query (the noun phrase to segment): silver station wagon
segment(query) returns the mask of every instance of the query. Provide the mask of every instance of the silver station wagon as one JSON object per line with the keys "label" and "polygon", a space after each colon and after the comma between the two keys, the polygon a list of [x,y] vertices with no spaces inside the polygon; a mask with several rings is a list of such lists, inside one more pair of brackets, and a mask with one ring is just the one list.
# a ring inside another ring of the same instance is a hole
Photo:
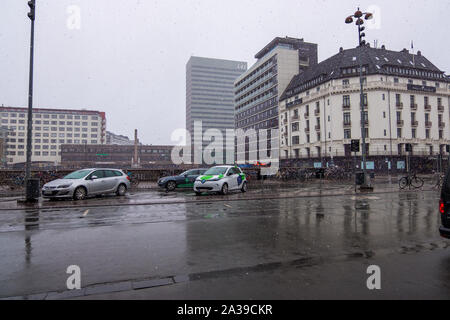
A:
{"label": "silver station wagon", "polygon": [[42,194],[44,198],[72,198],[76,200],[82,200],[89,196],[113,193],[123,197],[130,186],[129,176],[122,171],[117,169],[99,168],[92,168],[90,169],[84,169],[73,172],[61,179],[54,180],[44,185],[42,189]]}

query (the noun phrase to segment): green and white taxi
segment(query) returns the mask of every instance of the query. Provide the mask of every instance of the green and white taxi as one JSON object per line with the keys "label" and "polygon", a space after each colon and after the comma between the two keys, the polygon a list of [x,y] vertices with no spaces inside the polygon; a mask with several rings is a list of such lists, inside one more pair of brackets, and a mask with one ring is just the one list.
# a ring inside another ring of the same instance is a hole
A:
{"label": "green and white taxi", "polygon": [[235,190],[239,190],[243,192],[247,192],[247,182],[246,177],[239,167],[235,166],[216,166],[209,169],[202,175],[197,178],[194,183],[194,190],[197,196],[204,192],[219,192],[226,195],[229,191]]}

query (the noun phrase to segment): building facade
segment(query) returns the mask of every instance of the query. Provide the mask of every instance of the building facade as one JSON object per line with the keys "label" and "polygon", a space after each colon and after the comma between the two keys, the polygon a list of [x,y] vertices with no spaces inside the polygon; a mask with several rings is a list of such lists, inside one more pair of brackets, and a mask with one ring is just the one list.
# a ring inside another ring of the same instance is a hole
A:
{"label": "building facade", "polygon": [[[278,37],[273,40],[255,55],[257,62],[248,70],[237,79],[234,84],[235,124],[235,129],[241,129],[245,131],[252,129],[256,130],[261,129],[279,129],[279,98],[289,83],[293,76],[308,69],[309,66],[316,65],[318,60],[317,51],[317,44],[308,43],[301,39],[287,37],[283,38]],[[246,147],[245,155],[243,155],[241,143],[237,147],[237,153],[238,159],[244,159],[251,162],[257,159],[249,159],[248,150],[248,143]],[[268,141],[266,150],[262,146],[260,151],[264,154],[270,155],[269,151],[271,147],[270,141]],[[268,133],[268,140],[272,137]],[[264,161],[269,159],[259,159]]]}
{"label": "building facade", "polygon": [[130,140],[127,136],[122,135],[118,135],[113,133],[109,131],[106,131],[106,144],[111,145],[134,145],[134,140]]}
{"label": "building facade", "polygon": [[[106,141],[106,118],[104,112],[83,110],[49,109],[33,108],[32,151],[32,162],[58,164],[61,160],[61,145],[66,144],[104,144]],[[6,148],[7,165],[26,163],[27,130],[27,118],[28,120],[27,108],[4,107],[0,107],[0,123],[2,127],[9,130]]]}
{"label": "building facade", "polygon": [[[135,150],[133,145],[89,145],[79,144],[75,145],[71,144],[65,144],[61,146],[61,164],[65,167],[72,167],[77,168],[81,166],[106,166],[131,167],[133,164],[133,159]],[[144,145],[139,145],[137,150],[138,154],[138,162],[142,168],[158,166],[164,166],[171,165],[171,152],[174,146]]]}
{"label": "building facade", "polygon": [[[361,140],[362,120],[365,127],[367,150],[368,156],[396,156],[405,154],[405,144],[412,144],[412,155],[428,155],[445,154],[445,145],[450,143],[449,118],[450,81],[446,75],[420,53],[412,54],[405,49],[399,52],[367,46],[363,46],[352,49],[344,50],[304,72],[294,77],[281,97],[279,120],[281,124],[280,129],[281,159],[349,157],[351,155],[350,146],[352,138]],[[359,65],[362,64],[364,99],[364,114],[361,118]]]}
{"label": "building facade", "polygon": [[224,137],[227,129],[234,129],[234,105],[233,100],[234,82],[241,74],[247,70],[247,62],[197,57],[192,56],[189,60],[186,66],[186,130],[190,133],[191,139],[191,146],[201,146],[202,150],[212,142],[202,139],[194,141],[194,121],[202,121],[202,138],[204,132],[210,129],[218,129]]}

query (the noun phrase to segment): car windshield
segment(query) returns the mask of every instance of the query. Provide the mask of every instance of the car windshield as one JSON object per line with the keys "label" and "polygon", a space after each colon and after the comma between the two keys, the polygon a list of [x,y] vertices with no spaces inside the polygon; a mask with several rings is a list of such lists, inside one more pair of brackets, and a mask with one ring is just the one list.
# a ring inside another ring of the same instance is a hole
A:
{"label": "car windshield", "polygon": [[206,175],[216,175],[225,174],[228,168],[226,167],[214,167],[209,169],[203,174]]}
{"label": "car windshield", "polygon": [[73,172],[65,176],[64,179],[79,179],[83,178],[88,175],[91,171],[92,170],[79,170],[74,172]]}

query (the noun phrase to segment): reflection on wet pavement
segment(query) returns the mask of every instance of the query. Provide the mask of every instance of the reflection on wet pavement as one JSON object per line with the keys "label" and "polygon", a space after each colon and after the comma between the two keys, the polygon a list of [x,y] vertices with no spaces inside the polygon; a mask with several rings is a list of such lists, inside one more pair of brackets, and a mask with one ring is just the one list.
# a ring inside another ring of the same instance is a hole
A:
{"label": "reflection on wet pavement", "polygon": [[0,247],[0,255],[5,258],[0,261],[0,296],[23,294],[29,291],[37,292],[65,289],[65,268],[71,264],[77,264],[85,271],[83,280],[85,285],[105,282],[186,274],[197,274],[241,269],[261,265],[274,265],[303,259],[339,257],[354,259],[371,256],[384,250],[396,251],[414,248],[440,246],[442,242],[438,234],[439,216],[436,210],[438,195],[432,192],[390,193],[350,196],[333,196],[288,198],[260,200],[218,201],[208,198],[201,202],[127,206],[91,207],[86,214],[87,208],[4,210],[0,213],[0,240],[4,245]]}

